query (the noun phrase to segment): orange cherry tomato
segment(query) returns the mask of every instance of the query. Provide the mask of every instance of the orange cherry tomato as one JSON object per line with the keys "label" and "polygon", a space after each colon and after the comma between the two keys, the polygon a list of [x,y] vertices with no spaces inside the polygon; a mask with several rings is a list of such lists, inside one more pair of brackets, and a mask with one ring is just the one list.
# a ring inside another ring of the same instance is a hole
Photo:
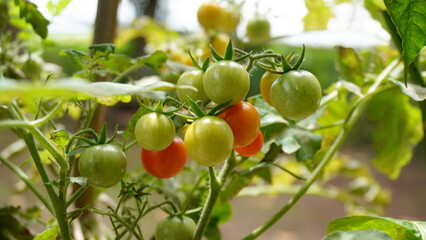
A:
{"label": "orange cherry tomato", "polygon": [[257,111],[251,104],[247,102],[241,101],[225,111],[218,116],[226,121],[231,128],[234,136],[234,147],[242,147],[246,146],[252,142],[256,137],[260,129],[260,119],[259,115]]}
{"label": "orange cherry tomato", "polygon": [[258,153],[261,149],[263,145],[264,141],[263,135],[262,134],[260,130],[256,138],[253,142],[248,145],[244,147],[238,148],[234,148],[237,153],[238,153],[242,156],[246,156],[247,157],[252,156]]}
{"label": "orange cherry tomato", "polygon": [[183,140],[176,136],[175,136],[172,142],[168,147],[163,150],[159,151],[150,151],[142,148],[141,156],[143,165],[146,171],[151,175],[158,178],[170,178],[177,175],[184,167],[186,163],[187,157],[187,152]]}

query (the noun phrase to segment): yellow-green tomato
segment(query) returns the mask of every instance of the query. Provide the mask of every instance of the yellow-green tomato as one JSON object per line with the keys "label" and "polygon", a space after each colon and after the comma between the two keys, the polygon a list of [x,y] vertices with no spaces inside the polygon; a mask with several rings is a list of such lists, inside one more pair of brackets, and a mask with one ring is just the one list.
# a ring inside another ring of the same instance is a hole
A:
{"label": "yellow-green tomato", "polygon": [[78,164],[81,176],[86,177],[90,186],[101,188],[108,188],[117,184],[124,175],[126,171],[127,165],[126,157],[122,150],[118,147],[114,145],[108,144],[102,145],[97,145],[90,147],[84,151],[80,157]]}
{"label": "yellow-green tomato", "polygon": [[271,99],[270,96],[270,90],[273,83],[276,80],[282,75],[278,74],[276,74],[268,71],[266,72],[265,72],[261,79],[260,84],[260,91],[262,95],[266,102],[272,105]]}
{"label": "yellow-green tomato", "polygon": [[160,151],[166,148],[170,145],[174,138],[175,134],[175,127],[171,119],[164,114],[152,112],[144,115],[140,118],[136,124],[135,129],[135,136],[138,143],[145,149],[152,151]]}
{"label": "yellow-green tomato", "polygon": [[213,64],[208,68],[204,74],[203,79],[203,83],[204,89],[207,95],[213,102],[217,104],[221,104],[226,102],[232,100],[228,105],[234,105],[239,102],[243,100],[246,96],[249,90],[250,86],[250,80],[249,75],[245,68],[239,64],[233,61],[223,60],[225,61],[220,61]]}
{"label": "yellow-green tomato", "polygon": [[[178,81],[177,84],[177,94],[180,100],[183,102],[187,101],[187,96],[188,96],[195,101],[199,100],[206,104],[209,100],[204,90],[203,83],[203,71],[198,69],[196,70],[191,70],[184,73],[180,76]],[[192,87],[196,89],[187,88],[184,88],[185,86],[188,87]]]}
{"label": "yellow-green tomato", "polygon": [[246,29],[246,34],[249,39],[250,42],[253,43],[260,44],[265,42],[269,40],[270,38],[270,24],[268,20],[264,18],[256,17],[248,21],[248,23]]}
{"label": "yellow-green tomato", "polygon": [[180,216],[182,217],[174,216],[170,216],[161,220],[158,224],[156,228],[155,235],[155,240],[192,240],[196,229],[196,225],[192,219],[186,216]]}
{"label": "yellow-green tomato", "polygon": [[189,155],[192,159],[201,165],[209,167],[218,165],[225,161],[229,156],[233,148],[234,139],[232,130],[228,124],[223,119],[212,116],[206,116],[197,120],[189,126],[185,134],[185,139],[184,139],[186,148]]}
{"label": "yellow-green tomato", "polygon": [[317,109],[320,103],[322,94],[321,87],[317,78],[310,72],[303,70],[293,70],[285,73],[272,84],[270,95],[272,104],[283,117],[293,120],[301,120],[313,114]]}

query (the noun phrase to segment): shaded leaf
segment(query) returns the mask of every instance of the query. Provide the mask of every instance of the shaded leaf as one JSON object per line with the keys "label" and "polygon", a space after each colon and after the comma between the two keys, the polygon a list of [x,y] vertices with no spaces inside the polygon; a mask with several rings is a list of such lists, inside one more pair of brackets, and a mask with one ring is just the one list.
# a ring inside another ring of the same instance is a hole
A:
{"label": "shaded leaf", "polygon": [[392,240],[395,238],[392,238],[387,234],[384,232],[376,230],[360,230],[356,231],[342,231],[336,232],[322,239],[325,240],[356,240],[360,239],[377,240]]}
{"label": "shaded leaf", "polygon": [[168,57],[164,52],[158,50],[156,51],[150,55],[139,58],[137,60],[138,63],[142,63],[155,70],[157,70],[166,62]]}
{"label": "shaded leaf", "polygon": [[411,64],[419,53],[421,49],[426,45],[426,5],[424,0],[384,0],[388,12],[402,39],[402,46],[403,50],[402,55],[406,68]]}
{"label": "shaded leaf", "polygon": [[410,99],[395,88],[381,93],[375,96],[368,106],[367,113],[367,119],[377,124],[372,134],[374,147],[377,152],[376,157],[372,160],[375,167],[392,179],[396,179],[399,175],[402,167],[406,165],[410,160],[413,154],[413,149],[423,137],[421,114],[420,110],[410,104]]}
{"label": "shaded leaf", "polygon": [[339,46],[337,47],[336,62],[337,68],[340,73],[343,80],[353,83],[360,86],[364,83],[364,77],[360,55],[352,48],[347,48]]}
{"label": "shaded leaf", "polygon": [[33,239],[33,237],[28,229],[21,225],[18,220],[14,217],[11,215],[14,213],[20,208],[18,207],[8,207],[4,208],[0,208],[0,239],[11,239],[11,238],[23,240],[29,240]]}
{"label": "shaded leaf", "polygon": [[89,46],[89,50],[93,50],[95,53],[96,55],[96,52],[101,52],[107,54],[114,53],[116,48],[114,44],[108,43],[104,43],[102,44],[97,44],[91,45]]}
{"label": "shaded leaf", "polygon": [[321,147],[321,143],[322,139],[321,135],[315,134],[305,131],[295,131],[295,137],[298,141],[300,145],[300,149],[296,151],[296,157],[297,161],[302,162],[308,160],[313,159],[316,153]]}
{"label": "shaded leaf", "polygon": [[28,1],[22,0],[15,1],[15,3],[18,2],[17,6],[18,5],[20,9],[20,17],[25,19],[26,22],[31,24],[34,30],[40,37],[44,39],[47,37],[48,33],[48,29],[47,27],[50,22],[46,19],[44,17],[37,8],[35,4]]}

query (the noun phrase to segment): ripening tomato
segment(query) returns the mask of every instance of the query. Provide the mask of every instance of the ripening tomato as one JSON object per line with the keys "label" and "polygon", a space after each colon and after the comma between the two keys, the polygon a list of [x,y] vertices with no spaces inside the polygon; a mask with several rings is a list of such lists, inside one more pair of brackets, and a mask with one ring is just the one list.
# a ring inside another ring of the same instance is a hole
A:
{"label": "ripening tomato", "polygon": [[233,61],[223,60],[225,61],[220,61],[213,64],[208,68],[204,74],[203,79],[203,83],[204,89],[207,95],[211,100],[217,104],[222,104],[228,101],[232,101],[228,105],[233,105],[243,100],[246,96],[249,90],[250,86],[250,80],[249,75],[243,66]]}
{"label": "ripening tomato", "polygon": [[239,8],[237,7],[231,7],[229,8],[224,10],[223,17],[223,18],[220,25],[221,30],[222,30],[229,33],[235,32],[237,27],[240,22],[241,18],[241,13]]}
{"label": "ripening tomato", "polygon": [[236,152],[242,156],[246,156],[247,157],[252,156],[258,153],[262,148],[264,141],[263,135],[262,134],[260,130],[255,140],[248,145],[240,148],[234,148]]}
{"label": "ripening tomato", "polygon": [[187,152],[183,140],[176,136],[168,147],[163,150],[159,151],[150,151],[142,148],[141,156],[142,162],[145,169],[149,174],[155,177],[160,178],[170,178],[176,176],[184,168],[187,158]]}
{"label": "ripening tomato", "polygon": [[320,103],[322,95],[322,92],[320,84],[317,78],[310,72],[303,70],[293,70],[283,74],[280,78],[273,83],[270,94],[272,104],[283,117],[293,120],[301,120],[313,114],[317,109]]}
{"label": "ripening tomato", "polygon": [[233,143],[234,141],[232,131],[230,127],[223,119],[212,116],[206,116],[197,120],[189,126],[185,134],[185,145],[189,156],[195,161],[201,165],[210,167],[220,164],[226,160],[230,154],[233,148]]}
{"label": "ripening tomato", "polygon": [[170,216],[161,220],[158,224],[156,228],[155,235],[155,240],[192,240],[194,234],[196,229],[196,225],[192,219],[186,216]]}
{"label": "ripening tomato", "polygon": [[262,95],[266,102],[272,105],[271,99],[270,96],[270,90],[273,83],[276,80],[282,75],[278,74],[272,73],[268,71],[266,72],[265,72],[261,79],[260,84],[260,91]]}
{"label": "ripening tomato", "polygon": [[234,138],[234,147],[241,147],[246,146],[252,142],[256,137],[260,129],[260,118],[258,113],[254,106],[247,102],[242,101],[223,112],[217,117],[224,119],[228,123],[232,130]]}
{"label": "ripening tomato", "polygon": [[[182,102],[186,102],[187,100],[187,96],[189,96],[192,100],[196,101],[199,100],[206,104],[209,100],[204,90],[203,83],[203,74],[204,74],[202,70],[196,69],[197,70],[192,70],[185,72],[180,76],[178,81],[177,84],[177,90],[176,90],[178,97]],[[195,88],[196,89],[186,88],[180,88],[183,86],[187,86]]]}
{"label": "ripening tomato", "polygon": [[138,121],[135,126],[135,136],[138,143],[145,149],[152,151],[159,151],[164,149],[170,145],[174,138],[175,134],[175,127],[171,119],[167,116],[160,113],[152,112],[142,116]]}
{"label": "ripening tomato", "polygon": [[270,24],[268,20],[264,18],[259,17],[255,17],[248,22],[246,29],[246,34],[248,38],[251,43],[260,44],[264,43],[270,39]]}
{"label": "ripening tomato", "polygon": [[124,175],[126,171],[127,165],[127,161],[125,155],[122,150],[118,147],[114,145],[108,144],[102,145],[97,145],[87,148],[82,154],[79,159],[78,165],[81,176],[86,177],[88,184],[94,187],[103,188],[108,188],[118,183]]}
{"label": "ripening tomato", "polygon": [[206,29],[212,29],[216,28],[220,25],[223,20],[224,12],[224,10],[217,1],[209,1],[204,3],[202,3],[197,12],[197,17],[200,24],[200,25]]}

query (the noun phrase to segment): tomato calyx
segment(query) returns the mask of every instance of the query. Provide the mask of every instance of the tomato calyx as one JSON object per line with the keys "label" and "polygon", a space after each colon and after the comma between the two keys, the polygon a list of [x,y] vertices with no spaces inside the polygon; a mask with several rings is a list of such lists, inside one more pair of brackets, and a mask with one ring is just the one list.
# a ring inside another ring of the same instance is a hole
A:
{"label": "tomato calyx", "polygon": [[154,109],[150,108],[152,107],[146,106],[151,103],[150,102],[149,100],[145,101],[145,104],[140,101],[139,98],[136,98],[141,108],[142,108],[148,112],[153,112],[166,115],[166,116],[170,116],[174,113],[181,110],[184,106],[185,104],[183,103],[179,106],[178,106],[173,109],[169,111],[164,111],[164,107],[167,100],[170,101],[170,97],[168,100],[167,97],[164,103],[162,99],[160,99]]}
{"label": "tomato calyx", "polygon": [[212,45],[213,44],[210,44],[210,48],[212,56],[212,59],[216,61],[220,61],[227,60],[236,62],[240,62],[250,57],[252,54],[251,52],[247,53],[239,57],[233,59],[234,51],[238,53],[244,51],[242,51],[238,49],[234,49],[232,43],[232,40],[230,39],[227,46],[225,53],[225,54],[223,57],[218,54],[217,52]]}
{"label": "tomato calyx", "polygon": [[175,112],[174,114],[189,120],[194,120],[194,121],[200,118],[207,116],[216,116],[224,111],[233,106],[226,106],[233,100],[230,100],[224,103],[217,105],[207,112],[205,111],[201,101],[196,102],[188,96],[187,95],[187,100],[190,106],[191,107],[187,110],[192,116],[185,115],[181,114]]}
{"label": "tomato calyx", "polygon": [[[281,54],[281,65],[282,71],[277,70],[265,64],[261,63],[257,63],[257,65],[263,69],[272,73],[279,74],[283,74],[294,70],[298,70],[300,69],[302,64],[303,64],[305,53],[305,46],[303,43],[302,47],[302,51],[300,56],[296,62],[292,67],[289,62],[293,57],[294,51],[294,49],[287,57],[283,57],[285,56]],[[269,61],[270,65],[275,65],[275,63],[271,61]]]}
{"label": "tomato calyx", "polygon": [[201,66],[200,63],[196,60],[195,59],[191,53],[190,49],[189,48],[188,53],[192,61],[195,66],[196,67],[202,71],[205,72],[209,66],[210,60],[210,59],[208,56],[204,61],[204,63],[203,61]]}

